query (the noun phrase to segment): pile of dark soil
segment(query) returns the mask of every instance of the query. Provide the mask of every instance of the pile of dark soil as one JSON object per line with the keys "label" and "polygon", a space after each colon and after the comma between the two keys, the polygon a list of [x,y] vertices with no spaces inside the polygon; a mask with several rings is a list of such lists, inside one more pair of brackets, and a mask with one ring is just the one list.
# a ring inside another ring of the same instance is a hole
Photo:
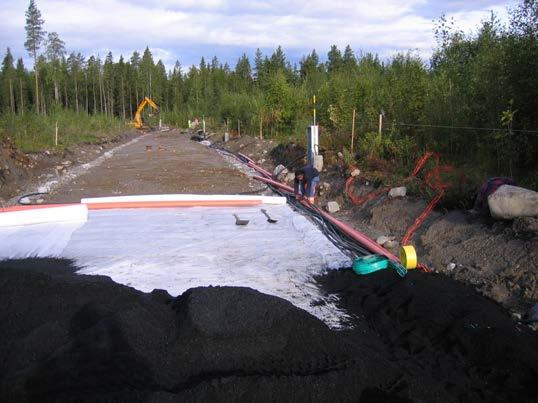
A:
{"label": "pile of dark soil", "polygon": [[524,326],[513,321],[498,304],[478,294],[472,287],[461,284],[443,275],[409,272],[404,280],[391,271],[383,271],[359,277],[350,270],[332,271],[318,280],[327,292],[338,296],[340,307],[345,309],[355,317],[355,328],[349,334],[368,335],[381,341],[387,355],[392,362],[409,374],[423,373],[422,382],[439,384],[455,401],[472,402],[536,401],[538,397],[538,338]]}
{"label": "pile of dark soil", "polygon": [[275,165],[281,164],[292,170],[302,167],[305,163],[306,153],[306,149],[301,145],[292,142],[292,143],[283,144],[279,144],[270,151],[270,155],[272,158]]}
{"label": "pile of dark soil", "polygon": [[519,333],[496,305],[478,296],[471,290],[439,276],[421,277],[412,273],[405,282],[385,273],[359,279],[349,271],[333,272],[319,279],[326,289],[339,295],[342,306],[357,317],[356,328],[340,333],[328,329],[322,322],[284,300],[246,288],[214,287],[192,289],[174,299],[162,290],[146,294],[112,282],[108,277],[76,275],[70,262],[65,260],[31,259],[0,262],[0,402],[14,402],[191,401],[343,401],[364,402],[531,401],[537,391],[537,341],[524,332]]}

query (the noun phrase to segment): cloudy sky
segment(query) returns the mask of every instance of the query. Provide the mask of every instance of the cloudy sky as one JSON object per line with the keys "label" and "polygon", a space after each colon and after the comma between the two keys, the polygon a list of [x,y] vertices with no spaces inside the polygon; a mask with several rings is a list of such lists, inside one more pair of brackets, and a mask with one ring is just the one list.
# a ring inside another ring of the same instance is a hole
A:
{"label": "cloudy sky", "polygon": [[[427,60],[435,44],[432,21],[444,13],[455,20],[457,27],[467,32],[474,31],[482,19],[488,19],[492,10],[503,20],[507,22],[507,8],[515,5],[517,0],[312,0],[305,1],[291,0],[103,0],[35,0],[45,22],[45,31],[56,31],[66,43],[68,50],[104,56],[110,50],[116,58],[121,54],[129,57],[135,49],[142,50],[149,45],[156,60],[160,58],[170,68],[178,58],[184,67],[199,62],[201,55],[209,59],[214,55],[233,66],[242,52],[252,57],[257,47],[270,54],[278,45],[282,45],[289,59],[294,63],[314,48],[323,59],[332,43],[343,49],[349,43],[358,54],[361,50],[374,52],[385,58],[399,51],[413,51]],[[25,14],[29,0],[3,0],[0,12],[0,47],[2,54],[9,46],[16,57],[28,57],[23,46],[25,39]]]}

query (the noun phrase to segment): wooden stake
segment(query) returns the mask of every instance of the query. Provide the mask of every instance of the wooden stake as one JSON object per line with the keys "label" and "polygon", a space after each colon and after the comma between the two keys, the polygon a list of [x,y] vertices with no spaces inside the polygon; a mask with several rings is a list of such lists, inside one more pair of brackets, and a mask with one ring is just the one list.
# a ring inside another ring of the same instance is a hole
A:
{"label": "wooden stake", "polygon": [[238,137],[242,136],[241,135],[240,128],[240,121],[238,118]]}
{"label": "wooden stake", "polygon": [[260,119],[259,134],[259,138],[262,139],[263,139],[263,117],[261,113],[260,114]]}
{"label": "wooden stake", "polygon": [[379,114],[379,136],[381,136],[382,132],[383,119],[383,115],[381,114]]}
{"label": "wooden stake", "polygon": [[55,145],[57,148],[58,144],[58,123],[56,120],[55,127]]}
{"label": "wooden stake", "polygon": [[355,123],[356,110],[354,109],[353,108],[352,120],[352,125],[351,138],[351,142],[350,151],[353,155],[354,145],[355,125]]}

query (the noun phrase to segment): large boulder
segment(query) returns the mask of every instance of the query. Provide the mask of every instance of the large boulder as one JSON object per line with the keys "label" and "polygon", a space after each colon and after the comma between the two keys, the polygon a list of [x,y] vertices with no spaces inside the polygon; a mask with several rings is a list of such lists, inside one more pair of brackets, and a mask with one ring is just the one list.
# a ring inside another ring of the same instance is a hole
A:
{"label": "large boulder", "polygon": [[502,185],[492,194],[488,198],[488,204],[491,215],[497,219],[513,219],[519,217],[531,217],[538,216],[538,192],[516,186],[506,185]]}

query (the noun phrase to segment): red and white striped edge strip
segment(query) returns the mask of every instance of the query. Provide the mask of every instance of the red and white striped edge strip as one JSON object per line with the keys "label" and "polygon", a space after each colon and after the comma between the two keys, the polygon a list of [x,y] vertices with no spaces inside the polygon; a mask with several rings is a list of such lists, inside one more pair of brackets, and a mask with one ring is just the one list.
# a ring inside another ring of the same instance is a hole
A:
{"label": "red and white striped edge strip", "polygon": [[17,206],[0,209],[0,227],[5,227],[38,224],[60,222],[83,222],[87,221],[88,215],[88,207],[83,204],[64,204],[60,205],[49,205],[27,206]]}
{"label": "red and white striped edge strip", "polygon": [[27,225],[44,223],[86,221],[88,217],[88,210],[131,208],[196,207],[200,206],[211,207],[235,207],[254,206],[262,204],[282,205],[286,204],[286,197],[248,195],[200,195],[178,194],[176,195],[147,195],[88,198],[82,199],[80,204],[62,204],[19,206],[0,208],[0,227]]}
{"label": "red and white striped edge strip", "polygon": [[160,203],[163,207],[184,206],[209,206],[213,205],[218,206],[223,206],[228,205],[232,206],[246,204],[254,205],[259,204],[286,205],[286,198],[278,196],[238,195],[206,195],[184,194],[166,194],[164,195],[143,195],[121,196],[90,198],[83,198],[80,203],[87,204],[90,210],[94,206],[103,206],[107,204],[113,205],[118,204],[128,204],[134,207],[138,205],[141,207],[157,207]]}

